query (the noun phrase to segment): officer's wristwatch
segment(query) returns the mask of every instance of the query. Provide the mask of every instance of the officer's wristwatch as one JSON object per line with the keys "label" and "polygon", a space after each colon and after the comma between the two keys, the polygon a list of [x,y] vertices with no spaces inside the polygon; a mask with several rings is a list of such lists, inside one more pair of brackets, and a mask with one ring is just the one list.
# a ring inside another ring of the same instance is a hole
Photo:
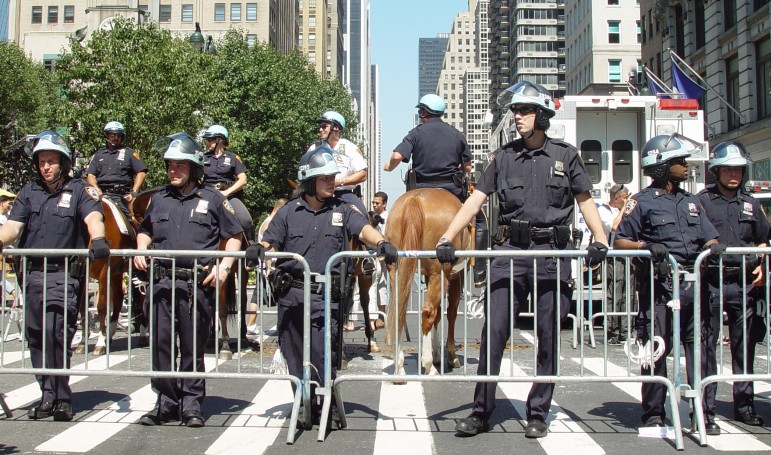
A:
{"label": "officer's wristwatch", "polygon": [[138,192],[137,191],[132,189],[130,193],[132,197],[136,197],[138,194]]}

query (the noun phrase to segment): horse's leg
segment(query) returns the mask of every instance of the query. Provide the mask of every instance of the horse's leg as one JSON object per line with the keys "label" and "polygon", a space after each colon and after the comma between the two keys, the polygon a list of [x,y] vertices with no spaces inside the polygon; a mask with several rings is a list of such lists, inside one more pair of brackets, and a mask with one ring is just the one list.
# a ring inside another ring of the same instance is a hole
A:
{"label": "horse's leg", "polygon": [[380,352],[380,349],[375,339],[374,327],[372,327],[372,321],[370,318],[370,311],[369,306],[370,304],[369,291],[372,284],[372,276],[366,276],[360,268],[357,268],[356,278],[359,286],[360,303],[363,310],[365,323],[365,334],[368,341],[368,348],[369,352]]}
{"label": "horse's leg", "polygon": [[[100,268],[98,276],[97,307],[97,315],[99,323],[99,333],[97,342],[92,351],[92,355],[98,356],[106,354],[106,337],[105,339],[107,312],[108,294],[111,294],[112,290],[107,288],[108,270],[107,264],[104,264],[104,266]],[[110,287],[115,284],[110,283]]]}
{"label": "horse's leg", "polygon": [[79,313],[81,325],[81,338],[75,350],[75,354],[85,354],[89,334],[89,330],[86,318],[86,312],[88,309],[88,279],[84,280],[84,285],[79,297]]}
{"label": "horse's leg", "polygon": [[147,334],[147,327],[148,321],[143,309],[145,296],[148,288],[146,286],[144,292],[140,288],[140,284],[130,280],[130,287],[132,295],[132,306],[131,304],[132,321],[130,321],[132,333],[139,333],[138,347],[145,347],[149,346],[149,340]]}
{"label": "horse's leg", "polygon": [[454,334],[462,284],[462,274],[458,273],[451,276],[449,284],[448,293],[447,319],[448,327],[446,343],[446,348],[448,356],[448,363],[453,368],[460,368],[460,363],[456,353]]}
{"label": "horse's leg", "polygon": [[427,291],[422,311],[422,319],[421,324],[423,340],[422,363],[425,373],[431,375],[439,374],[434,365],[434,354],[435,346],[439,343],[432,343],[433,336],[431,332],[437,324],[441,314],[440,310],[441,306],[441,285],[442,281],[438,275],[428,278]]}

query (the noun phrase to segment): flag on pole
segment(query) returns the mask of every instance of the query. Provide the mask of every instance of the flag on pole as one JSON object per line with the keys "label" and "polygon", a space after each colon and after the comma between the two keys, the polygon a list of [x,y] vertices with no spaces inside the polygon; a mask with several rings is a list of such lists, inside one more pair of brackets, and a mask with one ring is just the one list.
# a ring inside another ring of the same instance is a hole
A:
{"label": "flag on pole", "polygon": [[674,88],[679,92],[683,94],[685,98],[698,100],[702,97],[706,90],[706,89],[685,74],[685,73],[676,62],[675,58],[671,58],[672,66],[671,70]]}
{"label": "flag on pole", "polygon": [[647,67],[643,66],[643,69],[645,73],[648,87],[651,92],[654,96],[658,96],[664,98],[669,98],[669,96],[659,96],[661,94],[667,95],[672,93],[672,90],[666,86],[666,84],[653,74]]}

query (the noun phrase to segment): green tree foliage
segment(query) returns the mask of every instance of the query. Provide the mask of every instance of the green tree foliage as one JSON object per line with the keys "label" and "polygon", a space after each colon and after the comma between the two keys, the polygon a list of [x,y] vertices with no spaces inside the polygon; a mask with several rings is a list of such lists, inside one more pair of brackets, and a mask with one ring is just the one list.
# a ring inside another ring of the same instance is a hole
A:
{"label": "green tree foliage", "polygon": [[225,87],[218,100],[221,110],[211,121],[226,126],[230,133],[230,149],[239,154],[247,167],[249,182],[246,192],[247,204],[257,219],[259,213],[271,209],[276,198],[288,196],[290,190],[285,178],[296,179],[299,159],[311,143],[318,140],[318,130],[315,121],[325,110],[338,110],[348,121],[348,129],[355,132],[356,124],[351,108],[351,96],[337,79],[322,79],[309,65],[304,55],[299,52],[283,55],[267,44],[259,43],[249,48],[243,33],[231,29],[217,46],[218,53],[212,64],[212,77],[224,83]]}
{"label": "green tree foliage", "polygon": [[16,44],[0,41],[0,182],[14,192],[36,175],[33,168],[25,156],[21,145],[26,134],[36,134],[42,130],[51,128],[56,101],[56,86],[50,72],[45,69],[41,63],[32,62]]}
{"label": "green tree foliage", "polygon": [[208,76],[207,68],[212,56],[196,52],[183,40],[152,23],[139,27],[131,20],[118,20],[111,31],[94,31],[85,47],[71,40],[71,48],[57,64],[55,74],[66,89],[66,100],[59,113],[60,124],[70,128],[71,146],[79,151],[80,156],[89,157],[105,143],[102,131],[105,124],[113,120],[122,122],[126,129],[125,144],[138,151],[150,169],[147,180],[150,187],[168,182],[160,151],[153,149],[159,137],[183,131],[195,136],[205,126],[212,100],[211,95],[220,91],[219,82]]}
{"label": "green tree foliage", "polygon": [[247,167],[249,181],[245,191],[245,202],[255,219],[273,206],[275,198],[288,196],[290,189],[285,178],[296,178],[298,160],[310,144],[318,139],[315,119],[326,110],[338,110],[348,121],[348,131],[355,131],[355,120],[351,108],[351,96],[336,79],[323,79],[309,66],[305,56],[297,51],[284,56],[268,45],[258,44],[249,49],[243,32],[231,30],[218,42],[216,55],[194,52],[184,37],[176,36],[152,23],[138,27],[130,20],[118,20],[111,31],[95,31],[84,47],[73,41],[71,50],[57,64],[55,75],[66,90],[66,100],[59,111],[59,123],[69,127],[73,147],[87,157],[104,144],[102,129],[106,122],[113,120],[121,121],[126,127],[126,144],[138,150],[149,167],[148,185],[167,183],[161,152],[152,149],[159,136],[185,131],[194,136],[211,124],[221,124],[230,131],[230,151],[240,155]]}

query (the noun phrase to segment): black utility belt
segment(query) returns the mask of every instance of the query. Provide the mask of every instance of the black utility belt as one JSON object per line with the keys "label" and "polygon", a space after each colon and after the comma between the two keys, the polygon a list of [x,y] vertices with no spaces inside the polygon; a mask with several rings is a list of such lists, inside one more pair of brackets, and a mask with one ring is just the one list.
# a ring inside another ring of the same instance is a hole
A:
{"label": "black utility belt", "polygon": [[362,186],[358,185],[353,189],[336,189],[335,191],[335,195],[337,196],[350,193],[353,194],[358,197],[361,198],[362,194],[361,187]]}
{"label": "black utility belt", "polygon": [[424,176],[416,174],[416,183],[420,184],[431,183],[452,183],[457,185],[457,183],[454,176]]}
{"label": "black utility belt", "polygon": [[177,267],[172,269],[159,264],[155,263],[153,267],[153,278],[156,283],[162,279],[165,278],[187,281],[191,281],[195,278],[197,270],[198,281],[201,282],[208,274],[208,268],[200,265],[196,268],[183,268]]}
{"label": "black utility belt", "polygon": [[503,244],[507,239],[511,244],[522,245],[529,245],[533,240],[542,241],[548,241],[558,245],[565,244],[571,240],[571,228],[568,226],[554,226],[546,228],[532,227],[529,221],[512,220],[508,225],[502,225],[498,227],[498,231],[495,240],[498,245]]}
{"label": "black utility belt", "polygon": [[100,184],[99,186],[101,190],[105,193],[110,193],[114,194],[123,195],[128,194],[132,192],[132,187],[128,185],[108,184]]}
{"label": "black utility belt", "polygon": [[[282,272],[276,272],[272,277],[271,282],[274,292],[281,293],[286,292],[290,287],[298,289],[304,289],[304,280],[295,278],[291,274]],[[340,297],[341,282],[339,274],[332,277],[332,289],[331,289],[333,301],[338,301]],[[324,294],[325,287],[324,283],[312,282],[310,284],[310,293],[322,295]]]}
{"label": "black utility belt", "polygon": [[[65,263],[49,263],[45,264],[41,263],[27,263],[27,272],[37,272],[54,273],[63,272],[66,270]],[[69,276],[78,279],[85,277],[86,272],[84,259],[75,259],[70,262],[69,269]]]}
{"label": "black utility belt", "polygon": [[209,186],[214,189],[218,191],[222,191],[227,189],[231,187],[232,186],[234,182],[232,181],[229,181],[225,182],[213,182],[206,185]]}
{"label": "black utility belt", "polygon": [[[709,279],[715,281],[719,280],[721,275],[721,268],[722,270],[722,275],[723,279],[728,279],[735,280],[743,276],[743,270],[741,266],[726,266],[720,267],[716,265],[707,265],[707,274]],[[757,267],[758,263],[752,264],[746,264],[746,275],[745,280],[748,282],[754,281],[755,277],[751,272]]]}

